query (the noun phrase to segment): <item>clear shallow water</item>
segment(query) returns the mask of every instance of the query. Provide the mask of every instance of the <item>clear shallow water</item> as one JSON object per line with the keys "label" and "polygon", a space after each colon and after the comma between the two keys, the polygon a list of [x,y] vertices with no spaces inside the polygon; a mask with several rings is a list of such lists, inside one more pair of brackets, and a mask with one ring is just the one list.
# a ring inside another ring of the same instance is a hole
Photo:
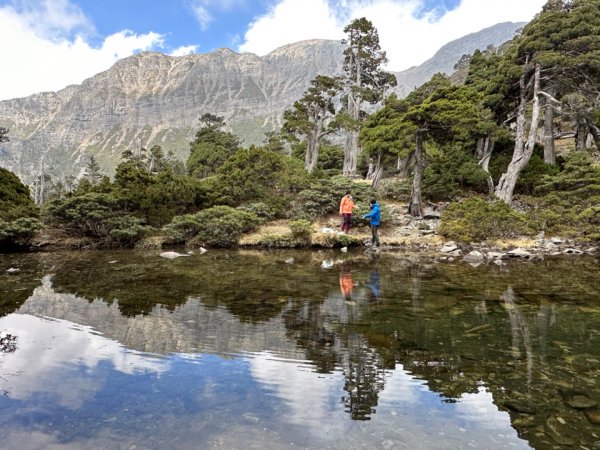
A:
{"label": "clear shallow water", "polygon": [[[460,448],[599,448],[600,427],[594,424],[600,399],[600,293],[597,282],[598,260],[583,258],[549,260],[541,264],[513,263],[506,268],[435,265],[398,254],[369,258],[359,253],[219,251],[173,260],[160,259],[157,252],[107,252],[0,255],[0,437],[3,449],[161,448],[382,448],[437,449]],[[15,275],[4,273],[11,266],[22,270]]]}

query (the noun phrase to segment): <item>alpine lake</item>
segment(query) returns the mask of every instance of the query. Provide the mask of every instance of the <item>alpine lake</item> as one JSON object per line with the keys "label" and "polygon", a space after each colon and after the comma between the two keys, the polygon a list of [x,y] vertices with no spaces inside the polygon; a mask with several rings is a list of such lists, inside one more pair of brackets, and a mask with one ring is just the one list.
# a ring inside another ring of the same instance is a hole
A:
{"label": "alpine lake", "polygon": [[303,251],[215,250],[170,260],[159,257],[160,251],[128,250],[13,254],[0,254],[0,447],[4,449],[441,449],[600,449],[600,260],[590,256],[559,256],[539,262],[509,261],[506,265],[484,264],[475,268],[463,262],[440,263],[415,255],[391,251],[372,256],[358,251]]}

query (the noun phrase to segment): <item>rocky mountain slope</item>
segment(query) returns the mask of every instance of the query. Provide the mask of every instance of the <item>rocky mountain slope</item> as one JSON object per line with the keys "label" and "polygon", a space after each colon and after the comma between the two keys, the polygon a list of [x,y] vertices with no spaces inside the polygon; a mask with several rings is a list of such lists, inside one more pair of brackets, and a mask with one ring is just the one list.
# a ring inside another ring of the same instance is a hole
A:
{"label": "rocky mountain slope", "polygon": [[[0,125],[10,129],[10,142],[0,144],[0,165],[14,171],[28,184],[40,173],[49,173],[53,178],[81,174],[90,156],[94,155],[106,173],[110,174],[121,159],[121,151],[160,144],[166,152],[170,150],[184,160],[187,156],[190,142],[198,126],[198,117],[207,112],[224,116],[232,131],[247,144],[263,142],[265,132],[279,128],[283,111],[299,98],[317,74],[334,75],[342,74],[343,45],[336,41],[311,40],[284,46],[263,57],[252,54],[239,54],[227,49],[220,49],[210,53],[173,57],[158,53],[146,52],[123,59],[108,70],[86,80],[80,85],[73,85],[57,92],[44,92],[27,97],[0,102]],[[520,24],[501,24],[447,44],[436,55],[421,66],[397,74],[401,96],[427,80],[432,74],[441,71],[450,73],[454,64],[463,54],[510,39]]]}

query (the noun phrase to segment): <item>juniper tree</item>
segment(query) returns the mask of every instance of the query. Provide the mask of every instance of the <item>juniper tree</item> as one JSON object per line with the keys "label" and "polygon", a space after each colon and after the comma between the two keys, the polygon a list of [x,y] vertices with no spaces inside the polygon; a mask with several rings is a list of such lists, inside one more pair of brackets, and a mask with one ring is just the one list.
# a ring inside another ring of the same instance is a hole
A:
{"label": "juniper tree", "polygon": [[362,106],[364,102],[375,104],[382,101],[386,88],[396,85],[396,80],[393,75],[382,70],[383,66],[388,62],[385,51],[381,51],[378,32],[369,20],[364,18],[354,19],[344,30],[348,37],[342,42],[348,45],[344,53],[344,62],[345,82],[347,90],[346,100],[345,125],[348,131],[345,147],[343,174],[350,176],[355,175],[359,148],[359,132],[365,115]]}
{"label": "juniper tree", "polygon": [[300,100],[295,102],[292,109],[285,111],[284,116],[284,123],[282,130],[292,137],[304,137],[306,141],[306,148],[304,160],[304,168],[311,173],[318,163],[320,145],[322,138],[336,131],[336,122],[332,120],[335,114],[334,99],[340,89],[340,83],[338,79],[319,75],[311,81],[311,85]]}

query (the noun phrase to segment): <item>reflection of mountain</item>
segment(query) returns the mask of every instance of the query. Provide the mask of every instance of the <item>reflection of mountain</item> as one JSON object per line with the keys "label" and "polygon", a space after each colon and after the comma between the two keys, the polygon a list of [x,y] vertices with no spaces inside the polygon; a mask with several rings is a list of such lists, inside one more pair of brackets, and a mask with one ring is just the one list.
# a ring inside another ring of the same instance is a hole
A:
{"label": "reflection of mountain", "polygon": [[42,283],[18,312],[22,314],[28,314],[58,318],[93,328],[129,348],[146,352],[165,354],[170,353],[214,353],[228,355],[244,352],[256,352],[269,349],[290,357],[302,358],[303,354],[297,350],[294,342],[282,338],[285,334],[285,328],[281,320],[272,320],[255,324],[241,322],[223,307],[207,308],[199,300],[191,299],[171,312],[156,305],[148,316],[138,316],[129,318],[122,315],[117,304],[108,305],[99,301],[89,302],[72,294],[63,294],[54,292],[50,276],[45,276]]}

